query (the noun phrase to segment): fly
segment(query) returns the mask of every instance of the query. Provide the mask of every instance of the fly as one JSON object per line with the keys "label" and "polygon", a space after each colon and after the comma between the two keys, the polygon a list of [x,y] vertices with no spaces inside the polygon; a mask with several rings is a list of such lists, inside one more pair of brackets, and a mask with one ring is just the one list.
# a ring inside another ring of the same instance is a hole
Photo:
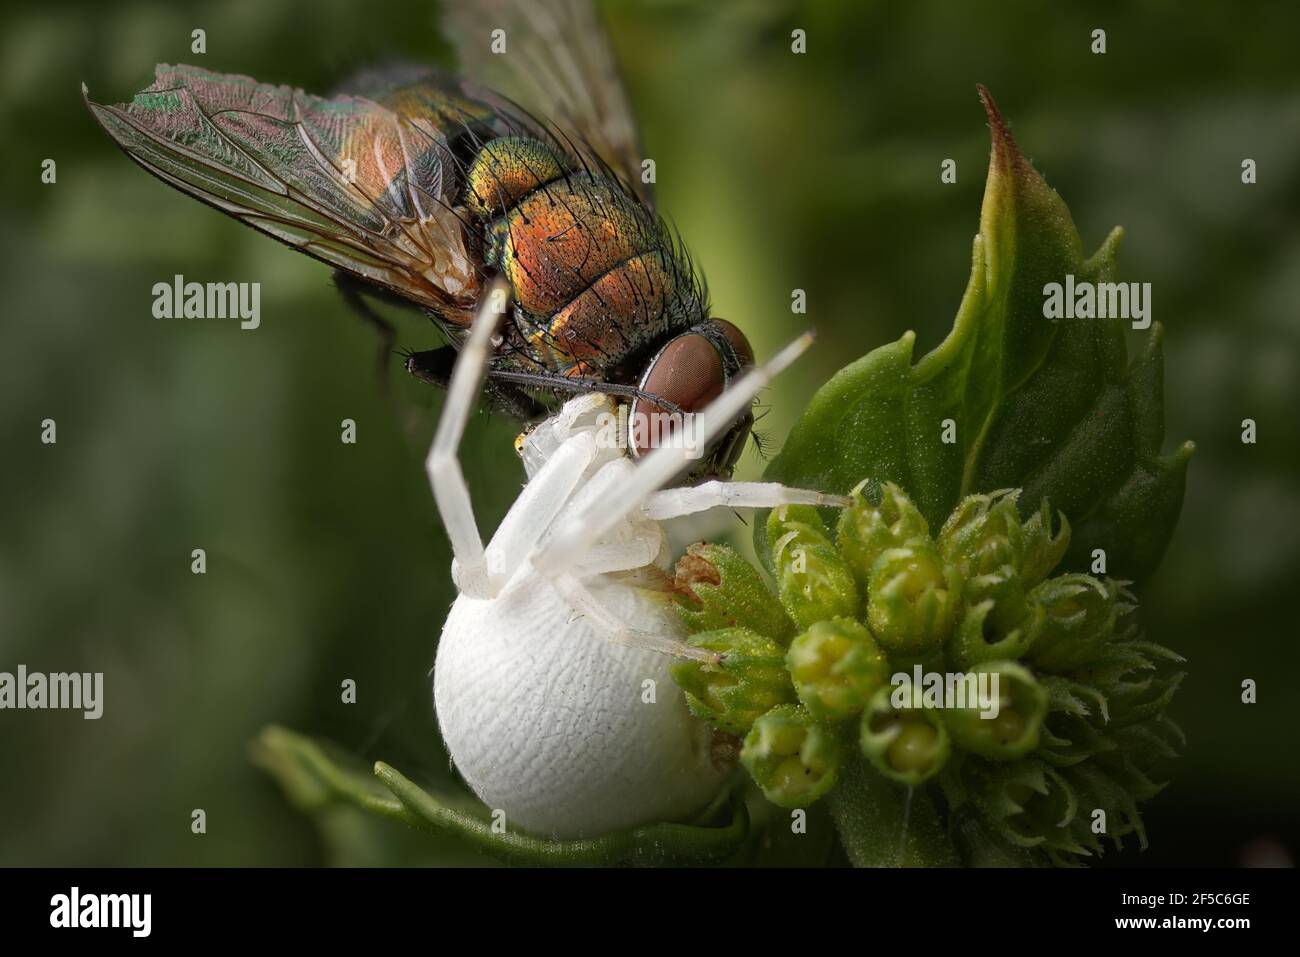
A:
{"label": "fly", "polygon": [[[343,94],[327,97],[190,66],[157,66],[153,84],[125,105],[86,104],[108,134],[133,160],[166,183],[335,268],[338,288],[349,305],[392,335],[369,299],[409,306],[431,317],[449,344],[407,356],[406,369],[420,379],[444,386],[485,289],[496,274],[508,280],[509,308],[486,375],[491,397],[527,421],[547,411],[537,396],[601,392],[618,402],[631,425],[626,446],[635,458],[685,429],[681,418],[704,409],[754,360],[749,343],[737,326],[709,315],[706,290],[680,240],[656,212],[649,186],[641,181],[639,139],[608,39],[591,5],[581,0],[493,0],[452,3],[449,22],[467,72],[531,102],[528,110],[476,80],[410,67],[364,74]],[[754,421],[747,408],[718,441],[702,451],[691,477],[730,475]],[[492,36],[504,29],[509,53],[492,56]]]}

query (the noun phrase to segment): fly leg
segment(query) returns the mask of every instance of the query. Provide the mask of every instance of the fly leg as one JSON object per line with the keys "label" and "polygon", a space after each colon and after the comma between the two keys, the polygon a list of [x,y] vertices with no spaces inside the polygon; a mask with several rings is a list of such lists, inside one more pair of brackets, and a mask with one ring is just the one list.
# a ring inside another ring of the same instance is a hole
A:
{"label": "fly leg", "polygon": [[[524,422],[530,422],[545,416],[548,410],[521,387],[509,382],[500,381],[493,370],[489,368],[485,386],[491,405]],[[449,345],[437,349],[407,353],[405,364],[406,371],[419,381],[445,390],[448,386],[459,351],[457,347]]]}
{"label": "fly leg", "polygon": [[392,324],[376,311],[367,300],[372,299],[413,311],[423,313],[422,309],[413,303],[348,273],[336,270],[333,274],[334,284],[345,304],[368,325],[374,328],[380,340],[377,353],[377,369],[382,386],[386,391],[389,384],[390,358],[393,353],[396,340],[396,331]]}
{"label": "fly leg", "polygon": [[670,413],[684,414],[681,408],[664,398],[645,391],[634,385],[609,382],[594,378],[572,377],[553,372],[530,372],[503,369],[494,371],[490,374],[496,381],[550,391],[583,394],[597,393],[629,399],[639,399],[649,402]]}

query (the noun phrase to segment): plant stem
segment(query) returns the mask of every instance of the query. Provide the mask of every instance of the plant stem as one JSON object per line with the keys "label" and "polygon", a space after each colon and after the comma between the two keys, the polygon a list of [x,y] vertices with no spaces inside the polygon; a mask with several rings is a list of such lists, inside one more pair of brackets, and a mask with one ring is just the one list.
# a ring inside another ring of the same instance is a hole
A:
{"label": "plant stem", "polygon": [[336,764],[316,742],[285,729],[272,727],[263,731],[254,748],[259,762],[273,772],[298,805],[318,808],[338,801],[425,832],[458,838],[503,861],[529,865],[565,865],[569,866],[623,864],[646,865],[718,862],[740,849],[750,828],[741,788],[732,792],[730,820],[724,826],[703,826],[669,823],[657,823],[589,838],[561,841],[496,827],[488,816],[449,807],[382,761],[374,764],[374,779],[347,771]]}

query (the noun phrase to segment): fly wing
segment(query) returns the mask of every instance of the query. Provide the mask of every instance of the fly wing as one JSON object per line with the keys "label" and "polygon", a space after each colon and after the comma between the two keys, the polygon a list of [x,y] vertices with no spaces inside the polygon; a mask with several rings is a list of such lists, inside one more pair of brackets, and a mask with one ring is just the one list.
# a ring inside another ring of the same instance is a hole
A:
{"label": "fly wing", "polygon": [[[590,0],[448,0],[445,11],[447,31],[455,42],[466,74],[513,99],[529,110],[576,133],[581,142],[636,190],[647,206],[653,206],[651,187],[641,181],[642,150],[638,130],[609,38]],[[504,30],[505,51],[493,53],[494,30]]]}
{"label": "fly wing", "polygon": [[127,104],[86,103],[104,129],[133,160],[169,184],[318,259],[380,285],[440,313],[460,315],[473,306],[481,278],[467,247],[460,212],[454,206],[458,166],[437,118],[401,113],[367,98],[349,95],[321,98],[293,88],[260,83],[248,77],[215,73],[197,67],[158,65],[153,84]]}

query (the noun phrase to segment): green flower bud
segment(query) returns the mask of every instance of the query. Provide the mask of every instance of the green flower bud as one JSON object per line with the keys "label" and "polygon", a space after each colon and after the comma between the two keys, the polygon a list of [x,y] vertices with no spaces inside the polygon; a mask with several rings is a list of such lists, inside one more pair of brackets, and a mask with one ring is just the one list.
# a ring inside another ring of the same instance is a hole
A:
{"label": "green flower bud", "polygon": [[1044,609],[1045,615],[1041,632],[1025,656],[1034,666],[1053,672],[1063,672],[1082,667],[1096,660],[1114,634],[1118,621],[1132,610],[1131,597],[1113,580],[1100,580],[1084,574],[1067,574],[1046,581],[1034,588],[1029,597]]}
{"label": "green flower bud", "polygon": [[903,490],[892,483],[883,483],[878,490],[879,504],[871,504],[866,493],[869,479],[855,487],[851,495],[852,503],[841,511],[837,529],[838,546],[854,574],[861,592],[867,592],[872,565],[886,549],[899,547],[911,539],[929,537],[928,523]]}
{"label": "green flower bud", "polygon": [[853,617],[858,613],[860,604],[855,580],[844,559],[831,541],[816,509],[811,506],[784,506],[771,511],[768,521],[768,537],[772,545],[773,566],[781,602],[798,627],[804,630],[818,621],[836,617]]}
{"label": "green flower bud", "polygon": [[994,599],[986,599],[970,605],[969,601],[947,646],[948,658],[954,666],[966,670],[984,662],[1020,658],[1041,632],[1046,615],[1044,609],[1036,603],[1023,603],[1024,614],[1020,621],[1010,617],[1011,624],[1004,623],[1010,616],[997,617],[994,613],[996,603]]}
{"label": "green flower bud", "polygon": [[1056,535],[1052,535],[1052,511],[1048,501],[1045,497],[1039,508],[1022,526],[1022,554],[1020,573],[1025,588],[1032,588],[1043,580],[1053,571],[1063,558],[1070,542],[1070,527],[1064,513],[1057,512],[1060,528]]}
{"label": "green flower bud", "polygon": [[991,620],[999,632],[1009,632],[1030,614],[1029,603],[1017,568],[1009,563],[994,570],[966,578],[963,593],[964,600],[970,605],[991,600],[994,604]]}
{"label": "green flower bud", "polygon": [[784,705],[773,709],[757,719],[745,739],[741,754],[741,761],[769,801],[782,807],[793,808],[805,807],[821,798],[832,786],[842,761],[842,748],[833,730],[819,723],[804,709],[791,705]]}
{"label": "green flower bud", "polygon": [[950,735],[935,711],[921,706],[920,690],[908,682],[901,685],[883,686],[876,691],[863,715],[860,728],[860,748],[867,758],[885,777],[909,785],[918,785],[935,775],[945,766],[951,751]]}
{"label": "green flower bud", "polygon": [[934,545],[926,539],[917,538],[898,548],[888,549],[877,558],[870,578],[867,620],[872,632],[887,652],[913,656],[922,654],[944,642],[950,633],[961,605],[962,582],[958,572],[952,565],[945,565]]}
{"label": "green flower bud", "polygon": [[860,712],[876,689],[888,679],[889,666],[884,654],[867,628],[854,619],[838,618],[817,623],[793,640],[786,657],[786,663],[800,700],[811,714],[820,721],[837,722]]}
{"label": "green flower bud", "polygon": [[713,663],[686,661],[673,664],[671,671],[674,679],[684,692],[692,714],[719,729],[737,734],[745,734],[758,717],[777,705],[793,701],[795,696],[785,665],[783,648],[771,639],[743,628],[732,628],[698,634],[691,639],[690,645],[718,653],[719,659]]}
{"label": "green flower bud", "polygon": [[[1028,600],[1017,568],[1008,563],[995,570],[967,578],[964,583],[963,596],[965,611],[958,628],[949,644],[949,651],[957,665],[968,667],[978,661],[1016,658],[1023,654],[1038,633],[1045,615],[1037,603]],[[974,615],[977,620],[972,620],[972,613],[982,605],[984,609]]]}
{"label": "green flower bud", "polygon": [[[1018,490],[1006,490],[986,495],[967,496],[946,523],[940,539],[940,548],[946,560],[957,565],[965,575],[964,599],[969,610],[988,602],[988,609],[980,613],[978,624],[983,634],[983,643],[996,649],[983,648],[975,641],[974,622],[969,622],[963,639],[954,649],[959,665],[969,667],[973,662],[1015,657],[1023,653],[1033,635],[1035,622],[1039,617],[1027,599],[1021,573],[1024,562],[1025,536],[1017,509]],[[1017,633],[1019,640],[1008,640]]]}
{"label": "green flower bud", "polygon": [[985,662],[971,672],[981,695],[987,692],[990,700],[986,702],[967,702],[966,707],[943,710],[943,721],[957,745],[980,756],[997,760],[1009,760],[1023,755],[1037,747],[1041,728],[1048,711],[1048,694],[1028,669],[1012,661]]}
{"label": "green flower bud", "polygon": [[1016,504],[1020,490],[1002,490],[986,495],[971,495],[962,500],[946,522],[938,538],[938,545],[945,561],[956,564],[967,578],[991,572],[1008,565],[1019,571],[1023,546],[1023,532]]}
{"label": "green flower bud", "polygon": [[772,638],[784,645],[794,633],[794,626],[756,568],[729,547],[702,543],[690,546],[676,565],[674,587],[679,596],[679,613],[692,632],[703,632],[735,627],[744,628]]}

